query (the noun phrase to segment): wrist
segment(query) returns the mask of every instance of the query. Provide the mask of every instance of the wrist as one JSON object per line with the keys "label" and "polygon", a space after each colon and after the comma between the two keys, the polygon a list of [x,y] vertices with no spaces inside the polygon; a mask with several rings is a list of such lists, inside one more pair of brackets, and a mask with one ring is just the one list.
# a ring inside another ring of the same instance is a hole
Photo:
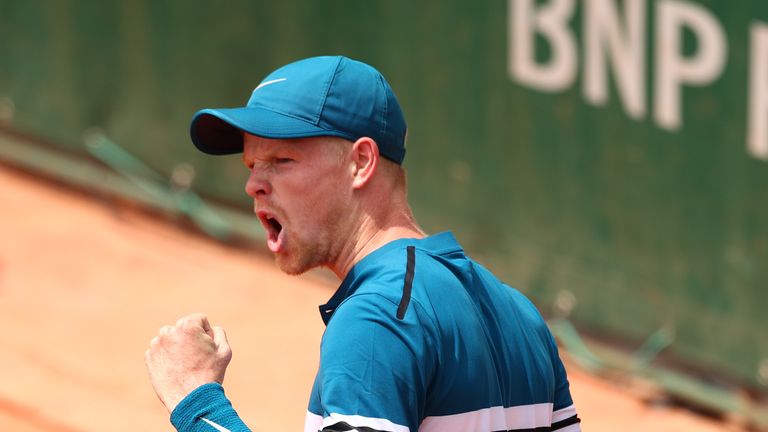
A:
{"label": "wrist", "polygon": [[169,413],[172,413],[180,403],[201,388],[210,384],[214,384],[220,387],[220,383],[210,380],[203,381],[187,382],[164,395],[163,402]]}
{"label": "wrist", "polygon": [[205,416],[209,418],[213,414],[227,408],[231,410],[231,405],[225,396],[223,387],[218,382],[211,382],[200,386],[181,399],[171,412],[170,418],[171,422],[179,431],[186,430],[191,430],[190,428],[201,416]]}

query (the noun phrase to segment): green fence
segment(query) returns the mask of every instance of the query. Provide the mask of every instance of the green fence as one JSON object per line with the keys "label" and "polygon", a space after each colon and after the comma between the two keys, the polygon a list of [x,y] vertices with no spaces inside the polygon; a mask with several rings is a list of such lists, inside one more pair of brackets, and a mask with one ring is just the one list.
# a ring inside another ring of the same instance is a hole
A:
{"label": "green fence", "polygon": [[242,187],[246,174],[237,157],[208,158],[196,153],[188,139],[188,121],[197,108],[244,105],[253,87],[271,70],[290,61],[319,54],[342,54],[372,63],[385,74],[399,96],[409,123],[407,166],[416,216],[430,232],[452,228],[468,250],[547,310],[558,299],[576,299],[571,318],[583,328],[638,341],[661,327],[675,330],[670,354],[749,386],[761,388],[760,365],[768,356],[768,149],[768,3],[763,1],[623,0],[520,0],[477,2],[331,1],[19,1],[0,0],[0,122],[85,155],[83,132],[95,126],[154,169],[166,175],[180,162],[190,163],[199,174],[194,188],[206,197],[249,209]]}

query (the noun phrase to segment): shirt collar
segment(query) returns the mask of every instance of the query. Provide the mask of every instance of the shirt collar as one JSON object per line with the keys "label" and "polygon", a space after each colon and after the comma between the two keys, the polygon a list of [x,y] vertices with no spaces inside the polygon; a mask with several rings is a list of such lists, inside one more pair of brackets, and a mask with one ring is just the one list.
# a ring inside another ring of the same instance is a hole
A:
{"label": "shirt collar", "polygon": [[352,267],[336,291],[326,304],[320,305],[319,309],[322,320],[327,325],[336,309],[342,302],[353,294],[359,285],[354,283],[358,275],[362,270],[371,265],[377,263],[377,256],[378,257],[394,249],[406,247],[412,245],[419,249],[428,251],[434,254],[443,254],[453,252],[461,252],[462,249],[451,232],[447,231],[421,239],[409,238],[404,238],[392,241],[375,250],[366,256]]}

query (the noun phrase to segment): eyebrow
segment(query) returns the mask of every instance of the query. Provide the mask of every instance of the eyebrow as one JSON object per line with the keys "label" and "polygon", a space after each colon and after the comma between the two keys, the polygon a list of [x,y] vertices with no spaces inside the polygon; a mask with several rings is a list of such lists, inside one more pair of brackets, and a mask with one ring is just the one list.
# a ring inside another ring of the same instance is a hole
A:
{"label": "eyebrow", "polygon": [[244,165],[249,168],[255,164],[255,161],[260,161],[265,162],[273,158],[278,157],[278,154],[282,154],[289,150],[283,149],[270,148],[260,155],[257,153],[252,154],[248,154],[244,151],[241,157],[241,159]]}
{"label": "eyebrow", "polygon": [[291,146],[282,145],[273,143],[272,145],[266,146],[266,149],[261,150],[257,150],[248,154],[245,149],[245,144],[244,142],[243,152],[241,158],[245,166],[250,167],[252,162],[255,160],[265,161],[271,158],[277,157],[278,154],[286,154],[292,157],[297,157],[295,145]]}

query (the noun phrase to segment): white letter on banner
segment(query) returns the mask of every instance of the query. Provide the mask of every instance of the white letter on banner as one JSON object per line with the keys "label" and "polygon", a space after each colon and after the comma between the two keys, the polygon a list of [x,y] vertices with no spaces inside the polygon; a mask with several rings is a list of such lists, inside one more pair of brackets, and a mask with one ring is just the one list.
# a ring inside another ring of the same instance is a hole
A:
{"label": "white letter on banner", "polygon": [[[508,8],[508,41],[511,52],[508,65],[510,75],[520,83],[542,91],[553,92],[566,89],[574,82],[577,71],[577,49],[573,35],[568,27],[568,22],[573,15],[575,0],[550,0],[545,6],[535,9],[535,0],[509,0]],[[536,63],[535,53],[535,36],[536,32],[547,39],[551,55],[547,64]]]}
{"label": "white letter on banner", "polygon": [[[656,42],[657,57],[655,70],[654,113],[656,122],[662,127],[669,130],[677,130],[681,125],[681,84],[703,85],[714,81],[722,71],[727,57],[727,48],[723,29],[716,19],[699,5],[672,0],[661,0],[657,3],[656,20],[657,25]],[[694,56],[684,58],[682,51],[683,27],[688,27],[696,37],[698,48]]]}
{"label": "white letter on banner", "polygon": [[585,98],[595,105],[605,105],[608,100],[609,87],[607,73],[607,56],[613,71],[620,99],[628,115],[635,119],[641,119],[646,113],[645,59],[646,51],[644,28],[646,24],[646,0],[625,0],[623,21],[626,30],[622,32],[622,25],[614,0],[586,0],[584,9],[585,59],[583,89]]}
{"label": "white letter on banner", "polygon": [[753,156],[768,161],[768,25],[761,23],[754,23],[750,29],[750,61],[748,99],[747,152]]}

